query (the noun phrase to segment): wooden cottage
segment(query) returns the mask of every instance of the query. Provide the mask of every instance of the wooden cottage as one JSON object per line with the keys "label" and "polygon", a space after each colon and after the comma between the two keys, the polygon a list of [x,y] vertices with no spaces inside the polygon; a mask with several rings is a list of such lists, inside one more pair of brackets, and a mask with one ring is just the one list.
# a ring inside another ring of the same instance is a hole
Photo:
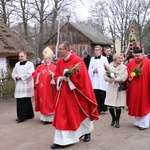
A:
{"label": "wooden cottage", "polygon": [[34,53],[33,49],[30,47],[26,40],[25,40],[21,38],[14,32],[9,28],[6,26],[2,20],[0,20],[0,78],[4,72],[5,73],[6,73],[13,68],[15,64],[18,60],[18,55],[19,51],[23,50],[26,51],[29,56]]}
{"label": "wooden cottage", "polygon": [[[99,32],[93,28],[93,27],[82,24],[76,23],[67,22],[60,30],[60,37],[59,41],[61,42],[64,41],[69,41],[71,46],[71,49],[73,49],[76,51],[77,55],[81,56],[83,50],[88,50],[91,55],[93,55],[94,51],[95,44],[96,45],[101,45],[103,48],[107,46],[111,47],[111,45],[113,45],[112,41],[111,41],[104,36]],[[44,44],[47,46],[50,46],[54,51],[56,46],[57,40],[57,33],[56,33],[50,37]]]}

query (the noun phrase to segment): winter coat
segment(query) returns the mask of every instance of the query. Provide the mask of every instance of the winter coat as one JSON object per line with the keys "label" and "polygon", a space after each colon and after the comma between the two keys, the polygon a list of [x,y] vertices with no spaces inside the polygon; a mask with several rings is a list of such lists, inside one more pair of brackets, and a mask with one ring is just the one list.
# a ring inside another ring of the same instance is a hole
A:
{"label": "winter coat", "polygon": [[[113,63],[114,62],[110,63],[109,67],[110,71],[114,73],[115,75],[115,80],[118,82],[113,83],[109,83],[108,85],[108,89],[106,93],[105,105],[109,106],[118,107],[122,107],[126,105],[126,90],[119,91],[118,89],[119,85],[119,81],[120,82],[126,81],[128,75],[127,68],[123,63],[119,65],[116,67],[114,67]],[[106,73],[104,76],[105,81],[109,82],[110,78],[106,76]]]}

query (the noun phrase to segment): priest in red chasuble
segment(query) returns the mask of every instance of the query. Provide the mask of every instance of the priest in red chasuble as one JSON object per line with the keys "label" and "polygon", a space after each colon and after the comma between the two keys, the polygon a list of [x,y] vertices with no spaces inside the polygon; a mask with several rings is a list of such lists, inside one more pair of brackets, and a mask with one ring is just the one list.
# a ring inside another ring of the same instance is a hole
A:
{"label": "priest in red chasuble", "polygon": [[44,60],[43,61],[44,63],[38,66],[35,71],[32,75],[34,79],[35,95],[35,111],[40,111],[41,114],[40,119],[43,123],[44,124],[52,123],[54,115],[54,99],[56,91],[56,86],[54,85],[55,83],[53,78],[54,72],[56,68],[56,67],[51,61],[53,55],[53,51],[48,47],[46,47],[43,52],[43,56]]}
{"label": "priest in red chasuble", "polygon": [[127,104],[129,108],[129,115],[135,117],[134,121],[134,125],[139,127],[140,131],[141,130],[148,128],[149,128],[150,116],[150,60],[147,59],[142,53],[142,49],[138,47],[134,51],[134,59],[129,62],[127,66],[128,67],[129,75],[128,79],[129,83],[128,93],[127,98]]}
{"label": "priest in red chasuble", "polygon": [[98,113],[96,100],[89,76],[87,70],[87,69],[82,59],[76,55],[73,51],[70,50],[70,46],[69,42],[65,41],[59,45],[59,55],[63,58],[61,58],[57,61],[55,74],[54,77],[55,81],[57,84],[57,92],[55,100],[55,113],[53,123],[54,128],[55,126],[54,144],[51,145],[51,149],[54,149],[66,146],[74,143],[79,142],[80,138],[83,137],[83,141],[86,142],[90,141],[91,136],[91,132],[93,128],[93,120],[97,120],[99,119],[99,115]]}

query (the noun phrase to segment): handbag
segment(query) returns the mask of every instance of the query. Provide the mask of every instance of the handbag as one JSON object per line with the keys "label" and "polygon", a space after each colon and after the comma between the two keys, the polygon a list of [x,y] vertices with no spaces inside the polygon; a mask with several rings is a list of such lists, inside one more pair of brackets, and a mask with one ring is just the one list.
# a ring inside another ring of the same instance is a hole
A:
{"label": "handbag", "polygon": [[120,82],[119,84],[118,91],[126,90],[127,88],[126,82]]}

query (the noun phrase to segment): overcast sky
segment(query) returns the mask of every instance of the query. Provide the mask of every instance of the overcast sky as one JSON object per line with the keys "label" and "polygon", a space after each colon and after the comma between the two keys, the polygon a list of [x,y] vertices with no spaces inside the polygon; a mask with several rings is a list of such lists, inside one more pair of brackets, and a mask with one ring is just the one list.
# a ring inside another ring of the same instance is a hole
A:
{"label": "overcast sky", "polygon": [[90,4],[89,0],[82,0],[83,2],[84,3],[78,2],[75,9],[77,16],[80,20],[86,20],[90,14],[88,13],[90,12],[88,12],[90,8]]}
{"label": "overcast sky", "polygon": [[86,20],[90,15],[89,11],[91,6],[95,6],[93,5],[98,1],[100,0],[82,0],[83,3],[79,2],[78,1],[75,9],[75,11],[78,13],[76,13],[78,18],[81,20]]}

